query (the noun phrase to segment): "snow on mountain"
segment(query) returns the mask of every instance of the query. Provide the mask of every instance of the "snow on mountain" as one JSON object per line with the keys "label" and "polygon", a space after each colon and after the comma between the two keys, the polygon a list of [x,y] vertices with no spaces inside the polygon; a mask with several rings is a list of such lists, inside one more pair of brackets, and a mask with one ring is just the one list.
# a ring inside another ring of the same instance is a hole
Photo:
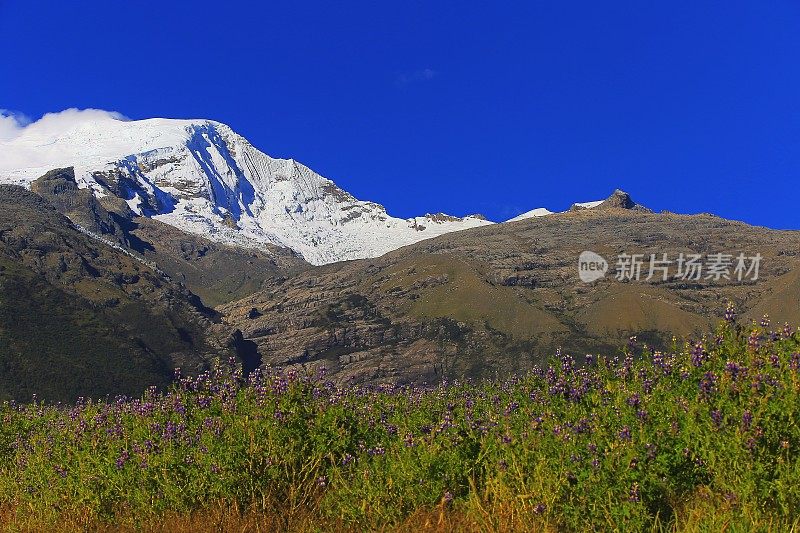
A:
{"label": "snow on mountain", "polygon": [[591,209],[597,207],[606,201],[604,200],[597,200],[599,201],[584,202],[574,203],[573,206],[576,207],[586,209]]}
{"label": "snow on mountain", "polygon": [[537,208],[530,211],[521,214],[517,216],[506,221],[506,222],[510,222],[522,220],[532,218],[540,217],[550,215],[555,213],[545,208]]}
{"label": "snow on mountain", "polygon": [[493,223],[477,215],[460,218],[438,213],[405,220],[388,215],[384,207],[376,203],[358,200],[329,180],[292,159],[275,159],[261,152],[225,124],[209,120],[153,119],[130,121],[109,112],[68,110],[60,114],[48,115],[0,142],[0,182],[26,185],[52,168],[73,166],[79,187],[91,189],[97,196],[114,195],[122,197],[134,212],[216,241],[250,247],[262,247],[269,243],[291,248],[313,264],[379,256],[396,248],[450,232]]}

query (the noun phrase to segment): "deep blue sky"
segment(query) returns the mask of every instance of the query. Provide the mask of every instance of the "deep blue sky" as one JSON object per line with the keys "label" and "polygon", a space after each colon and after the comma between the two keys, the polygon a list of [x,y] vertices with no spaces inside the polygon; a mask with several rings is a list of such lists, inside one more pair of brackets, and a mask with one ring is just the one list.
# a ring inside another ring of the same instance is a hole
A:
{"label": "deep blue sky", "polygon": [[681,212],[713,212],[726,217],[779,228],[800,228],[800,3],[796,0],[744,1],[673,1],[430,2],[153,2],[0,0],[0,106],[35,117],[70,107],[112,109],[131,117],[210,118],[226,122],[270,155],[297,158],[358,197],[383,203],[394,216],[410,216],[434,210],[460,214],[480,212],[497,221],[538,206],[564,210],[571,202],[600,199],[619,186],[650,207]]}

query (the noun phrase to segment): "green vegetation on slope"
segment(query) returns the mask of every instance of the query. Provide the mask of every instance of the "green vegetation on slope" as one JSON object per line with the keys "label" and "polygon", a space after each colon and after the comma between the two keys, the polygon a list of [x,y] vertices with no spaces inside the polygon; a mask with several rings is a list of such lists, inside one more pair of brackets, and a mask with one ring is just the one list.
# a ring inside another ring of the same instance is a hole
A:
{"label": "green vegetation on slope", "polygon": [[[172,370],[167,362],[149,354],[126,329],[120,325],[128,316],[149,315],[149,311],[140,303],[138,310],[135,303],[122,312],[95,308],[65,291],[50,285],[34,274],[0,259],[0,355],[0,398],[29,400],[36,395],[40,398],[54,400],[73,400],[83,395],[98,396],[139,393],[151,385],[164,386],[170,382]],[[146,336],[149,342],[162,337],[166,345],[154,346],[158,351],[181,348],[170,345],[170,327],[151,317]]]}
{"label": "green vegetation on slope", "polygon": [[30,401],[34,394],[46,401],[74,401],[81,396],[101,397],[106,395],[141,394],[149,385],[164,386],[171,382],[174,366],[197,370],[207,367],[206,353],[226,348],[213,346],[207,330],[211,323],[210,314],[193,294],[134,257],[82,233],[47,200],[21,187],[2,185],[0,189],[0,399]]}

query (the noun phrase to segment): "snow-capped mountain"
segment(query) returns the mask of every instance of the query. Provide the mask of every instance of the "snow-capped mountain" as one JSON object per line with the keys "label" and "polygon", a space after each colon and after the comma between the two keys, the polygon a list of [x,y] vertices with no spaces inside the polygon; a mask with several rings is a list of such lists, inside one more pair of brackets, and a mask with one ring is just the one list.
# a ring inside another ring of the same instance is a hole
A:
{"label": "snow-capped mountain", "polygon": [[442,214],[403,219],[390,216],[380,204],[358,200],[332,182],[292,159],[275,159],[263,153],[225,124],[209,120],[152,119],[129,121],[108,112],[75,112],[76,118],[60,125],[47,117],[21,130],[18,135],[0,142],[0,182],[26,185],[52,168],[73,166],[79,187],[91,189],[99,198],[111,194],[123,198],[136,214],[151,217],[188,232],[205,236],[213,240],[248,247],[262,247],[270,243],[294,249],[312,264],[378,256],[402,246],[453,231],[491,224],[481,216],[454,217]]}

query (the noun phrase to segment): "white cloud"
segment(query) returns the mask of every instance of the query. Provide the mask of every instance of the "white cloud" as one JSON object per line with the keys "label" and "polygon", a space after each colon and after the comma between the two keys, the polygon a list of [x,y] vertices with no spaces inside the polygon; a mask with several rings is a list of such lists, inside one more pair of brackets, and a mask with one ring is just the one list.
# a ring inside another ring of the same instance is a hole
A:
{"label": "white cloud", "polygon": [[4,141],[9,140],[17,136],[22,130],[26,126],[32,121],[24,114],[4,109],[0,109],[0,141]]}
{"label": "white cloud", "polygon": [[126,121],[130,119],[117,112],[90,108],[81,110],[76,108],[70,108],[59,112],[47,113],[38,120],[27,125],[23,129],[25,133],[35,133],[39,135],[57,135],[67,131],[77,125],[82,123],[103,120],[121,120]]}
{"label": "white cloud", "polygon": [[415,82],[428,81],[434,78],[438,74],[435,70],[428,68],[417,70],[417,71],[402,73],[397,76],[397,83],[403,85]]}
{"label": "white cloud", "polygon": [[69,146],[60,147],[56,141],[60,137],[77,127],[88,122],[94,122],[128,120],[125,116],[117,112],[94,109],[82,109],[71,108],[59,112],[47,113],[34,122],[21,113],[4,110],[0,110],[0,171],[10,171],[23,168],[52,166],[63,160],[69,160]]}
{"label": "white cloud", "polygon": [[125,121],[130,120],[119,112],[88,108],[84,109],[70,108],[59,112],[46,113],[38,121],[33,121],[24,114],[10,110],[0,109],[0,141],[9,141],[28,132],[33,132],[43,135],[63,133],[78,124],[91,121],[112,119]]}

